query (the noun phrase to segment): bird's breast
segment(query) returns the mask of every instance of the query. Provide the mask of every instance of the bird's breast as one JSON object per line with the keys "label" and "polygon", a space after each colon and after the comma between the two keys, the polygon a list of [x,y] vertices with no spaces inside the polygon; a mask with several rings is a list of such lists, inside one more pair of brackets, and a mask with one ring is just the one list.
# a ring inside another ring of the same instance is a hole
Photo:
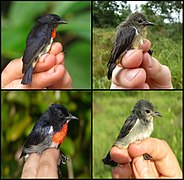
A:
{"label": "bird's breast", "polygon": [[68,127],[68,123],[65,123],[60,131],[55,133],[53,136],[52,141],[53,142],[57,144],[61,144],[64,140],[67,134]]}
{"label": "bird's breast", "polygon": [[142,140],[149,137],[151,134],[153,130],[153,122],[149,122],[148,124],[144,125],[140,122],[140,118],[139,120],[138,118],[134,126],[126,136],[122,138],[117,140],[114,144],[116,146],[120,148],[126,148],[130,145],[129,144],[139,140]]}
{"label": "bird's breast", "polygon": [[132,48],[135,49],[139,49],[141,45],[143,45],[145,39],[147,34],[146,27],[143,28],[140,30],[141,29],[137,30],[136,28],[136,34],[134,39],[132,43]]}
{"label": "bird's breast", "polygon": [[133,49],[139,49],[142,44],[143,46],[144,40],[144,38],[139,34],[137,35],[136,35],[133,41],[132,46]]}

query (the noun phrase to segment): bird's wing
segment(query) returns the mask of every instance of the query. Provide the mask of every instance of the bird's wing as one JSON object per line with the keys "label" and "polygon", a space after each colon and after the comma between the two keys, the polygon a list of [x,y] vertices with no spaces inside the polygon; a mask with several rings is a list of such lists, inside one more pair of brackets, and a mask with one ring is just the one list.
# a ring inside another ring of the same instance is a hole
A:
{"label": "bird's wing", "polygon": [[33,27],[33,28],[28,36],[26,43],[26,48],[24,52],[23,59],[24,64],[23,68],[23,72],[24,74],[27,70],[38,57],[40,53],[45,47],[46,46],[50,43],[51,35],[51,30],[49,29],[47,24],[45,24],[45,25]]}
{"label": "bird's wing", "polygon": [[138,116],[134,114],[133,114],[127,118],[119,134],[117,138],[118,139],[124,138],[132,129],[136,123],[136,122],[138,118]]}
{"label": "bird's wing", "polygon": [[53,128],[50,124],[50,126],[45,124],[46,125],[40,124],[38,124],[36,123],[31,132],[27,138],[26,143],[25,141],[24,147],[29,147],[31,145],[37,145],[42,142],[44,141],[44,138],[45,140],[47,136],[48,138],[48,135],[53,133]]}
{"label": "bird's wing", "polygon": [[131,49],[132,43],[133,40],[136,34],[136,30],[133,26],[125,27],[124,27],[120,25],[119,29],[116,36],[116,40],[115,41],[112,49],[110,55],[109,61],[107,65],[108,67],[108,71],[107,75],[109,80],[110,80],[112,76],[112,72],[116,66],[116,64],[119,62],[116,62],[118,58],[119,58],[121,54],[126,52],[127,50]]}
{"label": "bird's wing", "polygon": [[109,64],[113,63],[117,62],[116,61],[123,52],[127,50],[131,49],[131,45],[134,38],[136,34],[136,30],[135,27],[131,26],[128,27],[120,26],[117,33],[115,42],[114,43],[113,47],[111,51],[109,60],[108,65],[109,67]]}

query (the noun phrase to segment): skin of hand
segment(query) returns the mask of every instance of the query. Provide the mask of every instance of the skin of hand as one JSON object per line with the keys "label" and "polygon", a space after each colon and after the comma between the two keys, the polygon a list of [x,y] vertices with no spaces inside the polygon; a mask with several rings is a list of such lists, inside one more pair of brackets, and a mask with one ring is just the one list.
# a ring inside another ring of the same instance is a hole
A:
{"label": "skin of hand", "polygon": [[71,89],[72,87],[72,80],[67,70],[65,69],[64,64],[64,54],[62,51],[63,47],[62,46],[59,42],[54,42],[56,43],[53,43],[49,52],[41,56],[41,57],[38,61],[33,71],[32,83],[27,85],[22,85],[21,82],[23,76],[22,71],[23,63],[21,58],[13,60],[5,67],[2,73],[1,80],[1,88],[6,89],[12,88],[19,89],[42,89],[46,88],[51,89],[65,89],[63,88]]}
{"label": "skin of hand", "polygon": [[116,67],[113,71],[112,76],[111,89],[169,89],[173,88],[171,80],[171,73],[168,67],[164,65],[160,64],[158,60],[157,60],[146,52],[151,48],[151,44],[149,40],[146,40],[139,50],[129,50],[123,57],[121,61]]}
{"label": "skin of hand", "polygon": [[22,175],[21,178],[58,178],[57,161],[58,163],[60,153],[58,149],[46,149],[41,155],[41,156],[36,153],[30,154],[25,163],[22,171]]}
{"label": "skin of hand", "polygon": [[[129,145],[128,149],[119,149],[118,147],[114,147],[112,148],[110,153],[112,159],[116,162],[121,164],[112,170],[112,177],[115,178],[141,178],[145,177],[158,178],[182,178],[182,172],[179,165],[177,160],[174,154],[169,146],[164,140],[160,140],[155,138],[148,138],[142,141],[136,141],[136,142]],[[144,160],[143,155],[143,154],[147,153],[151,155],[153,159],[151,160]]]}

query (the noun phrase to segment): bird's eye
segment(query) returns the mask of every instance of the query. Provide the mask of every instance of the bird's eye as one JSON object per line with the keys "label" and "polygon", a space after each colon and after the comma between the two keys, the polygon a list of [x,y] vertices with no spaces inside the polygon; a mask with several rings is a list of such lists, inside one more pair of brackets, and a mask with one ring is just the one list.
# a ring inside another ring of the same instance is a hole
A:
{"label": "bird's eye", "polygon": [[139,18],[138,23],[140,23],[141,25],[142,21],[141,18],[140,20]]}
{"label": "bird's eye", "polygon": [[145,110],[145,111],[148,115],[150,112],[150,110]]}

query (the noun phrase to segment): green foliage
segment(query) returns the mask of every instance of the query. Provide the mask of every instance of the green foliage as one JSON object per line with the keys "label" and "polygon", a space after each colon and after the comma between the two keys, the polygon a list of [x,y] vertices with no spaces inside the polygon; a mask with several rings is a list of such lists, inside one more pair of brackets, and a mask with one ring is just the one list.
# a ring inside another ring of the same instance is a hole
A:
{"label": "green foliage", "polygon": [[[130,2],[126,1],[94,1],[93,4],[93,23],[94,27],[100,28],[104,28],[115,27],[124,19],[126,19],[129,14],[131,13],[131,9],[130,7],[132,3],[130,0]],[[182,10],[182,1],[148,1],[140,5],[141,9],[141,12],[145,14],[147,16],[153,16],[157,19],[170,21],[168,22],[172,23],[175,22],[179,22],[179,17]],[[173,13],[177,15],[177,17],[173,17]],[[136,7],[138,7],[137,5],[136,3]]]}
{"label": "green foliage", "polygon": [[182,118],[182,92],[180,91],[122,91],[113,91],[109,92],[95,91],[93,94],[93,158],[93,178],[111,178],[111,168],[103,165],[102,160],[110,149],[118,134],[125,120],[130,114],[133,107],[138,100],[142,99],[146,99],[152,102],[155,107],[155,109],[161,113],[162,117],[155,119],[154,124],[154,130],[151,136],[157,138],[165,140],[169,145],[174,153],[182,169]]}
{"label": "green foliage", "polygon": [[[171,23],[173,23],[177,21],[179,22],[179,16],[181,9],[182,11],[183,6],[181,2],[183,1],[149,1],[145,4],[142,4],[141,7],[143,12],[147,15],[157,14],[157,19],[160,19],[167,20]],[[178,16],[173,17],[173,13]]]}
{"label": "green foliage", "polygon": [[126,1],[94,1],[93,4],[93,21],[94,27],[103,28],[115,27],[116,26],[120,23],[122,18],[123,18],[128,14],[130,13],[130,7],[131,6],[127,5]]}
{"label": "green foliage", "polygon": [[[57,37],[55,41],[61,42],[64,47],[64,51],[66,52],[65,61],[65,65],[71,76],[73,81],[73,88],[90,88],[91,84],[90,80],[91,55],[91,26],[90,24],[91,20],[90,1],[83,1],[85,2],[75,1],[71,2],[67,1],[49,2],[51,1],[31,1],[29,2],[14,1],[10,2],[3,2],[2,6],[4,13],[7,13],[6,16],[2,16],[2,37],[1,41],[2,45],[2,65],[1,69],[4,69],[5,65],[8,64],[9,60],[21,57],[25,48],[26,39],[29,32],[35,23],[36,19],[44,14],[53,13],[59,15],[69,23],[66,25],[62,25],[58,26],[57,31]],[[9,5],[9,9],[3,9]]]}
{"label": "green foliage", "polygon": [[[89,165],[91,161],[90,151],[91,137],[91,93],[86,91],[87,92],[79,92],[75,91],[71,92],[49,91],[29,91],[25,92],[21,91],[13,91],[7,92],[5,91],[1,93],[2,100],[1,119],[2,130],[1,139],[1,147],[2,147],[1,151],[2,155],[1,164],[1,177],[6,178],[19,178],[22,169],[23,161],[18,159],[20,155],[23,144],[26,138],[30,132],[34,125],[34,124],[47,108],[53,103],[62,104],[67,107],[72,114],[79,118],[79,121],[73,121],[69,123],[68,134],[61,146],[61,152],[66,155],[70,157],[73,165],[74,176],[77,178],[84,178],[90,177],[90,167]],[[67,178],[67,169],[66,165],[62,165],[62,172],[63,178]]]}

